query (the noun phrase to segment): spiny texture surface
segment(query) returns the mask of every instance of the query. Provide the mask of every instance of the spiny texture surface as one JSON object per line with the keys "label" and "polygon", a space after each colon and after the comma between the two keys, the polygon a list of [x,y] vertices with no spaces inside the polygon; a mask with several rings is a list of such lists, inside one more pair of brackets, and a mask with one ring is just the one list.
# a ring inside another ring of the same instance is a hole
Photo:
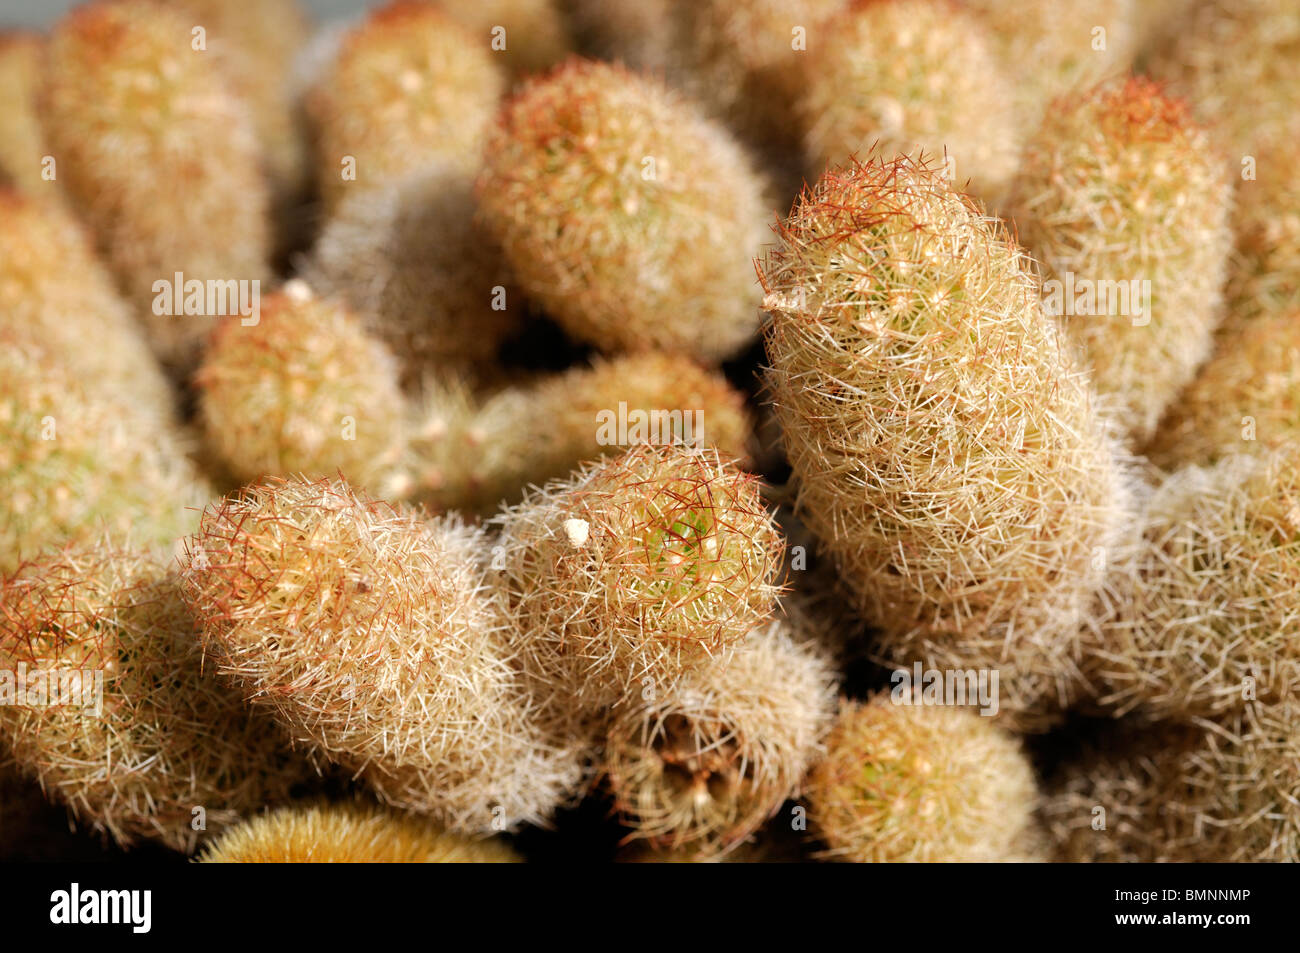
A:
{"label": "spiny texture surface", "polygon": [[720,460],[716,451],[642,446],[588,466],[569,479],[534,492],[497,518],[503,532],[494,564],[503,568],[501,584],[508,593],[521,664],[555,708],[576,719],[604,717],[609,706],[632,698],[651,679],[657,692],[667,692],[682,675],[716,660],[772,613],[783,545],[753,477]]}
{"label": "spiny texture surface", "polygon": [[994,668],[1002,670],[1003,710],[1022,728],[1039,728],[1073,692],[1080,646],[1075,632],[1093,592],[1103,579],[1104,554],[1119,538],[1128,505],[1125,481],[1092,407],[1085,381],[1063,351],[1056,328],[1043,312],[1025,256],[1002,229],[923,160],[901,157],[832,171],[800,199],[761,268],[772,320],[767,335],[773,401],[798,485],[799,514],[833,557],[861,613],[883,631],[881,653],[896,662],[924,659],[941,669]]}
{"label": "spiny texture surface", "polygon": [[1105,703],[1122,711],[1136,707],[1157,718],[1212,716],[1242,708],[1249,697],[1272,698],[1285,676],[1300,674],[1300,460],[1300,453],[1295,445],[1267,456],[1227,457],[1210,470],[1191,466],[1173,473],[1155,492],[1143,512],[1142,541],[1131,560],[1117,565],[1113,608],[1100,620],[1099,679],[1109,690]]}
{"label": "spiny texture surface", "polygon": [[525,292],[574,335],[607,351],[663,349],[717,361],[738,351],[756,331],[758,294],[750,261],[766,237],[764,185],[744,153],[727,133],[661,84],[607,64],[573,61],[543,78],[532,80],[505,106],[491,134],[477,191],[484,220],[501,244]]}
{"label": "spiny texture surface", "polygon": [[[581,463],[624,451],[631,443],[712,447],[742,467],[747,463],[751,428],[742,393],[733,388],[719,371],[709,370],[685,358],[648,352],[598,359],[589,367],[578,367],[534,383],[504,389],[490,398],[456,429],[445,427],[419,444],[420,495],[444,507],[492,511],[504,501],[518,502],[527,486],[566,476]],[[435,405],[431,424],[443,418]]]}
{"label": "spiny texture surface", "polygon": [[1200,721],[1190,726],[1157,726],[1140,734],[1111,732],[1065,765],[1049,785],[1042,810],[1065,860],[1075,862],[1300,862],[1300,810],[1294,794],[1300,784],[1300,715],[1292,689],[1275,704],[1256,703],[1218,722]]}
{"label": "spiny texture surface", "polygon": [[1163,412],[1209,354],[1222,303],[1222,285],[1232,241],[1229,217],[1232,195],[1222,159],[1183,101],[1168,98],[1154,82],[1132,77],[1057,101],[1027,148],[1008,208],[1025,246],[1044,267],[1046,308],[1061,319],[1068,336],[1082,351],[1096,389],[1124,432],[1139,443],[1151,436]]}
{"label": "spiny texture surface", "polygon": [[219,60],[232,89],[248,104],[274,194],[282,199],[295,197],[306,185],[307,165],[306,138],[300,128],[290,88],[290,75],[295,57],[308,38],[309,22],[298,0],[166,0],[169,5],[193,25],[204,27],[206,48]]}
{"label": "spiny texture surface", "polygon": [[1139,34],[1137,15],[1140,9],[1157,5],[1158,0],[1091,0],[1075,3],[1061,3],[1057,0],[965,0],[965,6],[980,18],[990,34],[992,51],[1014,79],[1014,108],[1031,129],[1036,124],[1054,98],[1127,72],[1138,50]]}
{"label": "spiny texture surface", "polygon": [[173,394],[127,304],[121,299],[108,272],[97,258],[86,232],[64,206],[47,193],[27,197],[0,186],[0,325],[6,332],[29,337],[62,360],[90,392],[108,394],[164,421],[172,419]]}
{"label": "spiny texture surface", "polygon": [[828,858],[856,862],[1000,862],[1019,859],[1037,794],[1033,772],[1018,743],[1003,733],[989,720],[966,708],[897,704],[885,693],[865,703],[844,702],[827,741],[828,756],[813,768],[804,786],[811,828],[826,845]]}
{"label": "spiny texture surface", "polygon": [[56,182],[46,181],[42,176],[43,161],[48,152],[37,109],[37,98],[45,40],[38,34],[0,30],[0,180],[9,179],[15,187],[29,194],[40,195],[57,189]]}
{"label": "spiny texture surface", "polygon": [[948,156],[953,182],[961,186],[969,180],[974,191],[990,202],[999,199],[1016,170],[1020,134],[1012,108],[1011,87],[992,51],[984,24],[957,5],[937,0],[867,0],[856,3],[825,27],[801,107],[807,129],[807,149],[811,176],[818,176],[830,165],[838,165],[853,155],[874,150],[884,159],[921,149]]}
{"label": "spiny texture surface", "polygon": [[774,620],[757,627],[730,657],[685,675],[667,694],[651,693],[631,702],[620,714],[606,737],[605,767],[616,804],[636,839],[648,839],[664,849],[689,849],[700,857],[720,853],[742,844],[793,795],[812,761],[833,715],[838,681],[829,649],[819,642],[817,631],[794,631],[786,620]]}
{"label": "spiny texture surface", "polygon": [[495,362],[500,344],[522,324],[522,297],[502,259],[499,247],[476,220],[471,174],[455,164],[436,163],[400,177],[384,187],[351,192],[335,208],[316,245],[310,272],[322,290],[342,294],[364,317],[370,330],[401,359],[403,383],[411,390],[429,376],[486,369]]}
{"label": "spiny texture surface", "polygon": [[485,134],[505,85],[503,66],[492,57],[489,35],[475,36],[456,23],[435,4],[414,0],[396,0],[374,11],[344,38],[336,57],[307,96],[306,106],[315,126],[319,164],[318,180],[327,211],[334,209],[349,191],[377,188],[436,157],[473,169],[478,161]]}
{"label": "spiny texture surface", "polygon": [[147,319],[151,342],[161,359],[182,374],[192,368],[203,339],[215,319],[210,315],[155,314],[156,281],[173,282],[175,272],[200,281],[262,280],[269,272],[268,190],[261,169],[261,154],[246,105],[231,91],[216,61],[192,48],[189,19],[146,0],[96,0],[74,10],[59,23],[51,37],[41,117],[58,164],[58,179],[91,228],[118,281]]}
{"label": "spiny texture surface", "polygon": [[305,284],[296,280],[263,302],[257,324],[246,326],[238,316],[227,319],[215,336],[195,379],[200,391],[200,410],[207,443],[242,482],[269,475],[303,475],[320,478],[341,474],[357,485],[373,486],[392,468],[403,450],[404,402],[396,383],[396,363],[384,347],[367,335],[358,318],[338,302],[315,296]]}
{"label": "spiny texture surface", "polygon": [[267,707],[293,738],[364,778],[384,802],[429,814],[455,831],[474,832],[510,829],[524,822],[542,822],[578,782],[580,767],[574,750],[556,747],[534,724],[531,700],[511,666],[505,618],[484,585],[480,535],[454,520],[430,521],[358,494],[342,482],[279,482],[252,487],[208,510],[188,548],[184,571],[187,598],[204,626],[203,645],[219,672],[234,679],[254,705]]}
{"label": "spiny texture surface", "polygon": [[1229,325],[1220,333],[1214,355],[1177,399],[1145,452],[1153,462],[1170,470],[1184,464],[1209,464],[1226,455],[1258,449],[1280,448],[1300,440],[1300,309]]}
{"label": "spiny texture surface", "polygon": [[29,339],[0,331],[0,483],[0,571],[7,571],[45,549],[75,539],[89,539],[105,534],[147,545],[169,545],[197,524],[197,511],[211,495],[184,454],[174,431],[154,416],[87,392],[68,366]]}
{"label": "spiny texture surface", "polygon": [[1041,810],[1063,862],[1084,863],[1141,863],[1186,860],[1212,830],[1204,830],[1188,842],[1197,821],[1187,806],[1192,789],[1181,784],[1180,762],[1192,762],[1205,737],[1205,728],[1156,724],[1137,734],[1108,727],[1060,767],[1046,783]]}
{"label": "spiny texture surface", "polygon": [[177,850],[192,851],[203,834],[193,828],[200,808],[209,832],[236,821],[239,814],[287,796],[290,786],[304,776],[301,762],[281,752],[282,738],[270,723],[247,712],[238,694],[201,672],[202,657],[194,622],[182,601],[177,576],[154,558],[96,543],[71,547],[24,566],[0,584],[0,669],[16,675],[15,698],[0,706],[0,735],[21,770],[39,782],[48,795],[64,802],[79,822],[127,846],[142,838],[157,840]]}
{"label": "spiny texture surface", "polygon": [[521,860],[510,847],[500,840],[474,840],[449,832],[426,820],[405,816],[377,807],[357,803],[284,808],[253,818],[226,832],[199,857],[201,863],[515,863]]}
{"label": "spiny texture surface", "polygon": [[1300,8],[1291,0],[1204,0],[1190,11],[1169,47],[1157,53],[1148,65],[1153,76],[1170,82],[1176,92],[1194,103],[1200,115],[1218,125],[1234,157],[1252,153],[1261,146],[1293,144],[1297,133],[1295,103],[1300,100]]}

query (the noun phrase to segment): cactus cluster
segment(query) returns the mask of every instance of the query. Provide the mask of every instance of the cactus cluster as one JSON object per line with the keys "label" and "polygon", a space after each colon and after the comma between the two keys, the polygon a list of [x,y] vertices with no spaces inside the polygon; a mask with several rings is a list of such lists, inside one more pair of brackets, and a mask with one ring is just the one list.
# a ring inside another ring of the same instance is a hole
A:
{"label": "cactus cluster", "polygon": [[1300,20],[1294,0],[480,0],[371,0],[355,19],[314,25],[302,0],[83,0],[40,32],[0,31],[0,857],[189,857],[205,862],[948,862],[1300,860],[1300,195],[1291,157],[1300,127]]}

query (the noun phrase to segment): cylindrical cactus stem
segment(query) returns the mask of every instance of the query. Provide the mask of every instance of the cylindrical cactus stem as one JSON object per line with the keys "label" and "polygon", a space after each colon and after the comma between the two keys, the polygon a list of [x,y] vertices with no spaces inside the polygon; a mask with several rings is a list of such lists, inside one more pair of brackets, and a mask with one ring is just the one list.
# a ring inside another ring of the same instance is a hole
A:
{"label": "cylindrical cactus stem", "polygon": [[47,549],[71,541],[110,536],[116,540],[169,547],[197,524],[197,512],[210,498],[211,492],[185,455],[178,433],[155,412],[142,411],[84,390],[76,373],[27,336],[0,330],[0,478],[5,490],[0,496],[0,571],[7,571]]}
{"label": "cylindrical cactus stem", "polygon": [[1225,456],[1262,449],[1278,449],[1300,441],[1300,303],[1295,311],[1260,316],[1245,322],[1234,322],[1220,331],[1215,352],[1172,407],[1144,452],[1153,463],[1170,470],[1186,464],[1208,465]]}
{"label": "cylindrical cactus stem", "polygon": [[855,3],[823,27],[816,68],[811,71],[801,109],[807,132],[807,150],[811,177],[820,176],[826,168],[873,149],[883,160],[921,149],[946,156],[948,176],[960,187],[969,181],[974,192],[989,202],[998,202],[1016,170],[1021,132],[1013,106],[1011,84],[993,51],[985,24],[972,14],[947,0],[871,0]]}
{"label": "cylindrical cactus stem", "polygon": [[798,489],[798,513],[833,558],[860,612],[881,629],[880,655],[894,662],[926,661],[937,669],[1000,669],[1001,710],[1023,730],[1043,729],[1078,688],[1079,625],[1105,572],[1108,551],[1120,541],[1129,507],[1126,477],[1116,462],[1115,447],[1096,418],[1085,379],[1069,359],[1055,326],[1044,313],[1026,257],[1001,228],[924,160],[905,156],[831,171],[798,202],[761,269],[772,319],[767,336],[771,391]]}
{"label": "cylindrical cactus stem", "polygon": [[268,188],[261,169],[261,156],[248,107],[231,89],[216,60],[194,47],[189,18],[146,0],[95,0],[73,11],[57,24],[50,41],[41,115],[66,193],[89,224],[120,284],[146,317],[153,349],[180,375],[189,372],[216,317],[207,312],[207,301],[176,315],[174,301],[185,292],[177,284],[220,282],[223,291],[235,282],[259,282],[269,276]]}
{"label": "cylindrical cactus stem", "polygon": [[1021,171],[1007,205],[1022,242],[1044,267],[1044,303],[1049,313],[1059,317],[1070,340],[1080,348],[1102,403],[1137,445],[1151,436],[1163,412],[1210,353],[1214,331],[1222,315],[1222,287],[1232,240],[1229,218],[1233,190],[1208,133],[1192,119],[1189,107],[1147,79],[1129,77],[1056,102],[1026,149]]}
{"label": "cylindrical cactus stem", "polygon": [[326,222],[308,269],[313,282],[324,292],[340,293],[365,319],[370,330],[400,358],[403,384],[409,390],[450,371],[472,374],[495,366],[500,345],[522,325],[523,300],[494,240],[477,221],[472,174],[456,163],[436,162],[377,187],[345,195]]}
{"label": "cylindrical cactus stem", "polygon": [[381,488],[404,452],[406,404],[396,382],[396,363],[382,344],[368,336],[359,319],[339,302],[316,296],[304,282],[295,279],[263,302],[256,325],[233,316],[220,325],[196,376],[205,437],[210,448],[241,482],[269,475],[301,475],[320,479],[341,474],[355,485]]}
{"label": "cylindrical cactus stem", "polygon": [[1190,11],[1169,45],[1156,52],[1147,64],[1148,71],[1194,104],[1200,117],[1218,126],[1226,143],[1239,152],[1231,157],[1232,167],[1264,145],[1293,145],[1297,134],[1295,103],[1300,99],[1300,9],[1290,0],[1203,0]]}
{"label": "cylindrical cactus stem", "polygon": [[510,663],[511,644],[499,603],[485,587],[482,535],[452,519],[431,520],[361,495],[342,482],[279,481],[250,488],[208,510],[189,545],[183,568],[187,597],[203,627],[203,645],[218,672],[235,679],[254,706],[267,708],[296,741],[359,775],[387,804],[429,814],[452,830],[469,833],[512,829],[526,822],[543,822],[581,780],[580,746],[566,738],[551,738],[533,719],[533,701]]}
{"label": "cylindrical cactus stem", "polygon": [[445,830],[429,820],[395,813],[375,805],[351,803],[286,807],[254,817],[223,833],[205,849],[198,859],[200,863],[515,863],[522,860],[509,845],[499,839],[472,839]]}
{"label": "cylindrical cactus stem", "polygon": [[1117,563],[1108,611],[1098,621],[1096,658],[1091,662],[1104,689],[1103,704],[1124,712],[1134,707],[1154,718],[1183,719],[1218,716],[1241,708],[1254,698],[1270,700],[1290,689],[1289,679],[1300,673],[1300,647],[1295,636],[1300,612],[1300,456],[1294,445],[1271,454],[1227,457],[1208,470],[1193,466],[1176,471],[1157,488],[1147,504],[1141,521],[1142,537],[1132,556]]}
{"label": "cylindrical cactus stem", "polygon": [[738,352],[756,331],[758,294],[750,261],[766,238],[764,185],[746,155],[725,130],[661,84],[612,65],[575,60],[528,84],[507,103],[489,137],[485,167],[477,183],[481,211],[527,295],[542,305],[568,332],[607,351],[661,349],[717,361]]}
{"label": "cylindrical cactus stem", "polygon": [[566,476],[581,464],[643,443],[714,448],[743,467],[747,462],[752,430],[742,394],[720,373],[700,366],[685,358],[651,352],[603,359],[530,384],[504,389],[490,398],[470,416],[451,414],[461,424],[432,438],[416,438],[417,495],[446,508],[491,511],[504,502],[517,503],[527,486]]}
{"label": "cylindrical cactus stem", "polygon": [[40,35],[28,32],[0,30],[0,186],[7,180],[12,187],[33,196],[42,195],[57,190],[57,179],[46,179],[46,158],[48,150],[38,114],[37,100],[45,41]]}
{"label": "cylindrical cactus stem", "polygon": [[741,845],[792,796],[816,755],[834,712],[838,678],[829,648],[811,631],[800,631],[785,620],[774,620],[757,627],[730,657],[685,675],[663,695],[653,683],[644,686],[640,698],[625,705],[606,737],[604,766],[617,807],[635,839],[647,839],[665,850],[689,849],[697,858],[725,852]]}
{"label": "cylindrical cactus stem", "polygon": [[80,823],[126,846],[148,838],[185,852],[244,813],[288,796],[290,787],[305,777],[305,762],[285,753],[288,744],[269,722],[247,712],[238,694],[201,671],[202,656],[194,622],[182,600],[177,576],[164,563],[144,553],[96,543],[69,547],[23,567],[0,583],[0,667],[0,734],[16,765],[68,808]]}
{"label": "cylindrical cactus stem", "polygon": [[201,26],[205,49],[218,59],[234,91],[248,103],[274,196],[282,206],[301,196],[307,186],[308,154],[306,137],[298,119],[291,93],[291,72],[296,55],[307,41],[310,23],[298,0],[260,0],[252,4],[241,0],[166,0],[166,4],[189,21],[192,30]]}
{"label": "cylindrical cactus stem", "polygon": [[370,191],[439,158],[472,170],[477,165],[485,135],[505,87],[504,64],[493,57],[491,36],[469,33],[436,4],[422,0],[395,0],[373,11],[343,38],[336,55],[306,96],[305,104],[317,134],[318,182],[327,212],[332,211],[350,191]]}
{"label": "cylindrical cactus stem", "polygon": [[826,741],[828,754],[811,771],[803,787],[810,828],[826,846],[826,858],[856,862],[1001,862],[1022,860],[1032,827],[1037,788],[1032,769],[1018,742],[973,710],[959,707],[930,706],[882,693],[865,703],[844,702]]}
{"label": "cylindrical cactus stem", "polygon": [[1158,6],[1158,0],[1092,0],[1086,3],[1060,3],[1055,0],[965,0],[965,6],[980,18],[989,31],[993,52],[1014,80],[1014,108],[1030,130],[1036,126],[1054,98],[1128,72],[1136,56],[1141,38],[1138,20],[1139,9]]}
{"label": "cylindrical cactus stem", "polygon": [[1115,726],[1065,763],[1047,783],[1042,811],[1065,862],[1300,862],[1300,811],[1294,794],[1300,783],[1300,716],[1293,694],[1285,694],[1274,704],[1255,703],[1217,722],[1200,721],[1191,725],[1156,724],[1136,733]]}
{"label": "cylindrical cactus stem", "polygon": [[440,7],[478,42],[484,43],[516,79],[551,68],[563,60],[570,50],[569,32],[555,0],[484,0],[474,3],[441,0]]}
{"label": "cylindrical cactus stem", "polygon": [[724,656],[774,610],[783,545],[753,477],[720,460],[716,451],[641,446],[588,466],[567,480],[534,492],[497,518],[503,532],[492,564],[501,567],[521,665],[557,718],[589,722],[607,717],[611,706],[635,699],[650,678],[660,693],[668,693],[679,678]]}
{"label": "cylindrical cactus stem", "polygon": [[[1262,146],[1241,169],[1234,216],[1236,247],[1229,271],[1226,293],[1228,309],[1224,324],[1224,334],[1232,334],[1239,325],[1300,312],[1300,177],[1295,174],[1292,156],[1296,136],[1300,134],[1300,119],[1296,119],[1296,132],[1288,139]],[[1233,346],[1225,340],[1220,349]]]}
{"label": "cylindrical cactus stem", "polygon": [[97,258],[86,232],[61,202],[48,193],[26,196],[0,186],[0,327],[13,335],[30,337],[64,362],[88,390],[131,405],[142,414],[168,421],[174,416],[172,390],[131,311],[119,295],[111,276]]}

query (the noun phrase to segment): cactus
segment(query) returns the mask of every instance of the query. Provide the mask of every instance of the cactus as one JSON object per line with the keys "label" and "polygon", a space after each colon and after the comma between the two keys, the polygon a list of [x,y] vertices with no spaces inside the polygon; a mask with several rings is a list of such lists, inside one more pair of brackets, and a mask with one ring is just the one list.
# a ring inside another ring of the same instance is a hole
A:
{"label": "cactus", "polygon": [[206,31],[205,46],[219,61],[233,90],[248,103],[274,196],[283,205],[299,197],[307,185],[308,157],[307,144],[292,101],[290,75],[294,58],[309,36],[309,20],[297,0],[258,0],[257,4],[237,0],[166,0],[166,4]]}
{"label": "cactus", "polygon": [[1259,148],[1253,178],[1239,183],[1234,218],[1237,239],[1236,252],[1230,267],[1226,295],[1229,305],[1224,331],[1228,334],[1253,321],[1300,311],[1300,183],[1291,166],[1294,138]]}
{"label": "cactus", "polygon": [[758,294],[749,260],[766,238],[764,185],[745,155],[724,130],[660,84],[608,64],[574,61],[528,84],[507,103],[489,137],[484,168],[477,184],[481,212],[525,291],[572,334],[607,351],[661,349],[712,361],[734,355],[756,331]]}
{"label": "cactus", "polygon": [[283,808],[251,819],[228,831],[208,846],[198,860],[202,863],[510,863],[521,862],[517,854],[501,840],[473,840],[446,831],[426,820],[399,815],[377,807],[355,803],[338,805],[316,804]]}
{"label": "cactus", "polygon": [[47,194],[28,197],[0,186],[0,326],[9,334],[29,337],[63,361],[88,390],[134,406],[167,422],[173,417],[174,396],[127,304],[119,296],[111,277],[95,255],[86,232],[62,204]]}
{"label": "cactus", "polygon": [[[1028,147],[1008,207],[1027,249],[1043,264],[1046,277],[1057,285],[1055,304],[1048,288],[1049,309],[1060,316],[1068,336],[1082,351],[1098,393],[1117,418],[1118,427],[1139,444],[1151,436],[1163,412],[1209,355],[1222,304],[1221,291],[1232,241],[1229,220],[1231,185],[1206,132],[1192,120],[1188,107],[1146,79],[1132,78],[1057,101]],[[1071,290],[1097,287],[1095,313],[1074,313],[1077,294]],[[1119,290],[1120,300],[1110,300],[1108,287]]]}
{"label": "cactus", "polygon": [[104,535],[148,545],[168,546],[197,523],[197,510],[210,498],[210,491],[185,455],[177,432],[153,415],[87,392],[70,368],[28,338],[0,331],[0,465],[5,491],[0,497],[0,572],[6,572],[50,547]]}
{"label": "cactus", "polygon": [[203,674],[194,621],[181,600],[177,576],[152,555],[96,543],[68,547],[23,567],[0,583],[4,625],[0,629],[0,687],[14,694],[0,708],[0,735],[20,769],[65,804],[80,823],[126,846],[148,838],[180,850],[193,851],[202,830],[214,831],[236,820],[239,814],[288,795],[290,787],[305,776],[302,762],[282,752],[282,739],[270,724],[246,712],[238,695]]}
{"label": "cactus", "polygon": [[385,803],[430,815],[451,830],[468,833],[510,829],[524,822],[542,822],[580,781],[580,747],[562,738],[550,739],[532,718],[532,700],[512,668],[506,619],[486,585],[480,561],[483,538],[454,519],[430,521],[359,494],[342,482],[279,481],[251,487],[207,510],[183,560],[186,598],[203,625],[202,641],[219,674],[234,679],[254,706],[268,709],[296,742],[356,773]]}
{"label": "cactus", "polygon": [[236,316],[221,324],[196,377],[205,436],[212,450],[241,482],[269,475],[301,474],[322,479],[340,473],[357,485],[379,485],[392,470],[404,449],[404,400],[396,385],[396,364],[384,348],[366,334],[358,318],[335,301],[316,297],[304,283],[295,279],[261,305],[259,322],[248,327]]}
{"label": "cactus", "polygon": [[806,627],[775,619],[756,628],[728,659],[687,674],[666,694],[648,693],[622,710],[606,737],[604,763],[616,804],[637,839],[648,839],[662,849],[691,851],[698,859],[739,847],[792,796],[815,756],[834,712],[837,678],[829,652]]}
{"label": "cactus", "polygon": [[1014,108],[1032,130],[1055,98],[1127,73],[1136,56],[1141,36],[1139,13],[1149,12],[1169,0],[1091,0],[1085,3],[1060,3],[1055,0],[967,0],[966,5],[987,26],[996,58],[1010,71],[1014,82]]}
{"label": "cactus", "polygon": [[827,739],[827,757],[813,768],[804,786],[810,827],[826,845],[826,858],[856,862],[1002,862],[1021,859],[1031,830],[1037,790],[1032,770],[1018,743],[969,709],[895,703],[882,693],[865,703],[844,702]]}
{"label": "cactus", "polygon": [[1208,465],[1227,455],[1258,449],[1277,449],[1296,442],[1300,435],[1300,326],[1300,308],[1235,324],[1221,332],[1214,355],[1177,401],[1144,451],[1153,463],[1170,470],[1186,464]]}
{"label": "cactus", "polygon": [[43,177],[43,161],[48,152],[37,109],[37,96],[42,58],[45,50],[45,38],[33,33],[0,30],[0,118],[0,184],[8,179],[15,188],[32,195],[44,194],[58,186]]}
{"label": "cactus", "polygon": [[336,57],[307,95],[305,104],[317,134],[318,179],[326,212],[332,211],[349,191],[380,187],[436,158],[473,169],[479,158],[484,137],[505,86],[503,66],[492,57],[490,35],[474,36],[434,4],[417,0],[395,0],[376,10],[343,38]]}
{"label": "cactus", "polygon": [[1240,709],[1252,698],[1273,699],[1280,683],[1300,662],[1295,632],[1300,622],[1300,476],[1295,445],[1265,456],[1227,457],[1212,468],[1187,467],[1172,474],[1155,490],[1142,515],[1142,541],[1130,558],[1117,562],[1110,610],[1098,620],[1096,669],[1107,692],[1102,703],[1121,712],[1136,708],[1154,718],[1214,717]]}
{"label": "cactus", "polygon": [[383,187],[349,193],[335,208],[317,243],[309,269],[313,283],[324,292],[343,295],[366,320],[370,330],[400,357],[403,383],[411,391],[431,377],[486,371],[494,364],[500,345],[522,324],[522,299],[494,241],[476,221],[471,175],[453,163],[433,162],[428,167],[403,175]]}
{"label": "cactus", "polygon": [[1130,504],[1126,477],[1093,410],[1085,381],[1073,365],[1043,310],[1024,255],[1002,229],[924,160],[906,156],[833,170],[800,199],[761,268],[772,322],[766,335],[773,401],[798,487],[798,512],[832,557],[864,618],[883,629],[880,655],[893,662],[927,659],[934,668],[1002,668],[1003,711],[1025,730],[1043,729],[1077,690],[1078,626],[1104,576],[1106,552],[1118,545]]}
{"label": "cactus", "polygon": [[643,446],[586,467],[569,479],[529,494],[522,503],[496,517],[502,533],[494,564],[502,569],[501,583],[518,630],[515,641],[523,668],[537,685],[542,702],[572,721],[599,720],[616,704],[634,699],[648,677],[665,694],[679,678],[722,657],[773,611],[783,546],[754,478],[721,461],[715,451]]}
{"label": "cactus", "polygon": [[1000,199],[1016,170],[1020,133],[1012,103],[1012,87],[990,45],[985,25],[970,13],[944,0],[868,0],[855,3],[823,28],[816,68],[810,74],[801,108],[807,132],[807,153],[812,178],[858,153],[872,150],[885,160],[920,149],[947,153],[950,177],[959,184],[969,180],[975,193],[992,203]]}
{"label": "cactus", "polygon": [[246,106],[230,89],[217,63],[193,48],[188,18],[146,0],[95,0],[72,11],[57,25],[50,40],[41,116],[66,194],[91,227],[99,246],[127,294],[147,318],[151,343],[164,363],[183,376],[194,367],[204,336],[216,321],[213,315],[168,315],[155,312],[156,282],[172,282],[178,272],[188,281],[260,281],[269,274],[268,188],[261,172],[261,155]]}

